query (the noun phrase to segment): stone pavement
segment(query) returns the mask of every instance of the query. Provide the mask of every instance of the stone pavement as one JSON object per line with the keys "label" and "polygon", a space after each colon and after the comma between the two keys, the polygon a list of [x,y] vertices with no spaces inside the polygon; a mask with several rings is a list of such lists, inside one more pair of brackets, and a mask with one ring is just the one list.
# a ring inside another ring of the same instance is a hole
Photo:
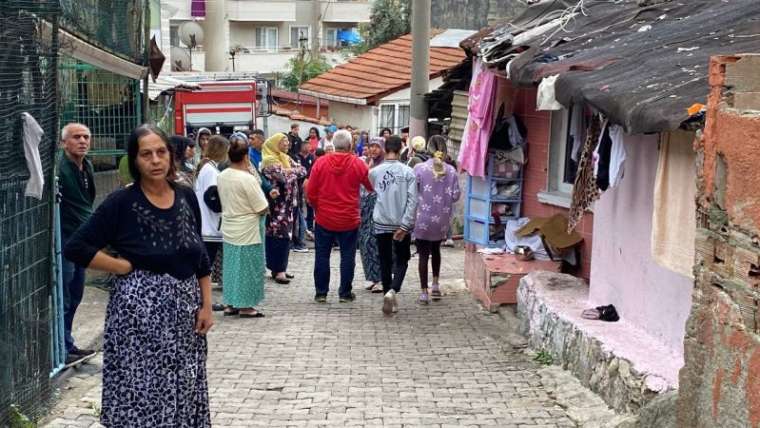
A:
{"label": "stone pavement", "polygon": [[[333,289],[326,304],[314,304],[312,275],[313,253],[291,255],[291,271],[297,279],[285,286],[268,281],[266,302],[260,308],[267,318],[247,319],[218,317],[209,338],[208,370],[212,418],[215,427],[279,426],[283,427],[340,426],[391,427],[539,427],[610,426],[615,416],[604,404],[559,368],[546,368],[533,361],[532,355],[509,344],[510,327],[503,317],[480,310],[463,287],[463,250],[446,248],[443,255],[442,282],[446,294],[442,301],[426,306],[417,305],[416,257],[411,261],[408,280],[399,297],[400,312],[388,318],[381,313],[382,295],[365,292],[361,264],[357,262],[356,302],[339,304]],[[61,398],[42,426],[57,427],[96,427],[100,404],[100,357],[68,374],[61,383]],[[333,253],[333,284],[337,281],[338,253]]]}

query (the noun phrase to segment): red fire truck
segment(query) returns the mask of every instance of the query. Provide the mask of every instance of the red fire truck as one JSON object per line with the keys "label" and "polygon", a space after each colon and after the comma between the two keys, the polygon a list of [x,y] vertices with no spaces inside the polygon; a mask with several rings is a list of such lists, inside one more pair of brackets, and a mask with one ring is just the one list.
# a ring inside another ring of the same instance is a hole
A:
{"label": "red fire truck", "polygon": [[269,88],[268,82],[264,80],[232,80],[228,81],[207,81],[195,82],[200,88],[175,92],[174,109],[175,132],[187,135],[201,127],[211,128],[214,133],[230,134],[234,129],[246,127],[252,129],[256,127],[256,118],[270,115]]}

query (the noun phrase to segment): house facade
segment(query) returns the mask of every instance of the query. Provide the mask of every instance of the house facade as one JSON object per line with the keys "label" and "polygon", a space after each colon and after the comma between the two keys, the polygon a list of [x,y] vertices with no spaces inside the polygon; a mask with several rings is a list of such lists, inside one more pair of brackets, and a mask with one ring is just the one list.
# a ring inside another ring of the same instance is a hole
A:
{"label": "house facade", "polygon": [[[371,50],[301,85],[299,93],[330,102],[330,117],[337,125],[350,124],[356,128],[369,131],[371,135],[376,135],[384,128],[389,128],[396,134],[409,125],[411,89],[411,35],[406,35]],[[430,74],[429,89],[434,90],[441,86],[444,74],[461,63],[465,58],[463,50],[457,47],[437,47],[433,45],[430,50]],[[442,33],[438,30],[433,36]]]}
{"label": "house facade", "polygon": [[[272,75],[286,71],[288,61],[296,56],[301,49],[310,49],[313,37],[318,38],[321,52],[331,64],[336,65],[345,62],[346,50],[350,40],[357,34],[359,24],[369,21],[372,0],[354,0],[320,1],[317,8],[314,1],[298,0],[263,1],[259,0],[224,0],[225,23],[221,29],[205,25],[206,8],[213,6],[204,1],[194,0],[160,0],[160,30],[155,32],[159,35],[161,50],[169,57],[166,66],[168,71],[178,61],[191,61],[191,69],[198,71],[255,71],[263,75]],[[210,31],[220,31],[224,44],[218,47],[228,52],[234,49],[234,68],[231,54],[221,70],[205,70],[205,51],[210,47],[201,45],[191,51],[182,41],[181,34],[182,24],[196,21],[206,33]]]}

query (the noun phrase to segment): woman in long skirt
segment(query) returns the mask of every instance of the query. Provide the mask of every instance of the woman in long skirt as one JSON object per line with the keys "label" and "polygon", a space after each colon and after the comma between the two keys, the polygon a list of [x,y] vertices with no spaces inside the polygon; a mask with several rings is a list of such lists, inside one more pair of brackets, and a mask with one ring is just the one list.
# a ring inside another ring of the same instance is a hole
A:
{"label": "woman in long skirt", "polygon": [[263,157],[261,165],[261,172],[279,191],[278,197],[270,202],[270,212],[267,219],[265,243],[266,247],[266,265],[276,283],[285,284],[289,283],[292,276],[287,273],[291,233],[294,219],[293,210],[298,199],[298,180],[306,177],[306,169],[299,165],[288,156],[289,141],[286,135],[282,133],[278,133],[267,139],[263,146]]}
{"label": "woman in long skirt", "polygon": [[[377,196],[375,192],[369,192],[362,187],[360,190],[361,194],[360,204],[361,220],[359,231],[359,247],[365,279],[370,283],[366,289],[374,293],[382,293],[380,262],[376,238],[374,234],[373,212]],[[370,139],[368,146],[368,155],[365,159],[370,169],[382,163],[384,159],[384,149],[385,139],[381,137],[374,137]]]}
{"label": "woman in long skirt", "polygon": [[254,168],[250,166],[247,141],[242,138],[232,138],[228,153],[230,161],[230,167],[224,170],[218,177],[218,188],[222,209],[222,230],[224,239],[223,264],[223,275],[225,279],[223,298],[226,308],[224,312],[226,316],[238,315],[242,318],[264,317],[255,307],[264,299],[264,276],[265,270],[263,237],[265,233],[264,220],[269,206],[261,187],[261,180]]}
{"label": "woman in long skirt", "polygon": [[[213,323],[211,304],[210,265],[201,237],[201,218],[198,202],[191,188],[174,184],[174,155],[167,137],[161,130],[151,125],[142,125],[131,134],[128,141],[128,167],[135,184],[111,194],[68,242],[64,250],[65,256],[79,265],[117,274],[107,309],[104,340],[102,408],[101,423],[107,427],[206,427],[211,426],[206,375],[206,335]],[[103,251],[108,246],[119,254],[118,259]]]}

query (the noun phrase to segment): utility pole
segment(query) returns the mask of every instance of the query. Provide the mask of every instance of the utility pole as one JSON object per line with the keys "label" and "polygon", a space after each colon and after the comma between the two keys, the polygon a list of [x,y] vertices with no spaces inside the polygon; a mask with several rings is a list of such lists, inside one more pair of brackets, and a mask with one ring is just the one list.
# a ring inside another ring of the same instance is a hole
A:
{"label": "utility pole", "polygon": [[415,136],[427,137],[427,107],[424,97],[429,90],[429,64],[430,30],[431,0],[412,0],[412,37],[413,41],[410,112],[410,139]]}
{"label": "utility pole", "polygon": [[229,51],[227,44],[228,25],[225,0],[206,1],[206,16],[203,24],[205,36],[204,44],[205,56],[205,71],[226,71]]}
{"label": "utility pole", "polygon": [[320,37],[321,17],[321,0],[312,0],[312,4],[313,8],[312,12],[311,39],[311,45],[310,49],[311,53],[311,58],[315,59],[319,57],[320,46],[320,42],[319,35]]}

